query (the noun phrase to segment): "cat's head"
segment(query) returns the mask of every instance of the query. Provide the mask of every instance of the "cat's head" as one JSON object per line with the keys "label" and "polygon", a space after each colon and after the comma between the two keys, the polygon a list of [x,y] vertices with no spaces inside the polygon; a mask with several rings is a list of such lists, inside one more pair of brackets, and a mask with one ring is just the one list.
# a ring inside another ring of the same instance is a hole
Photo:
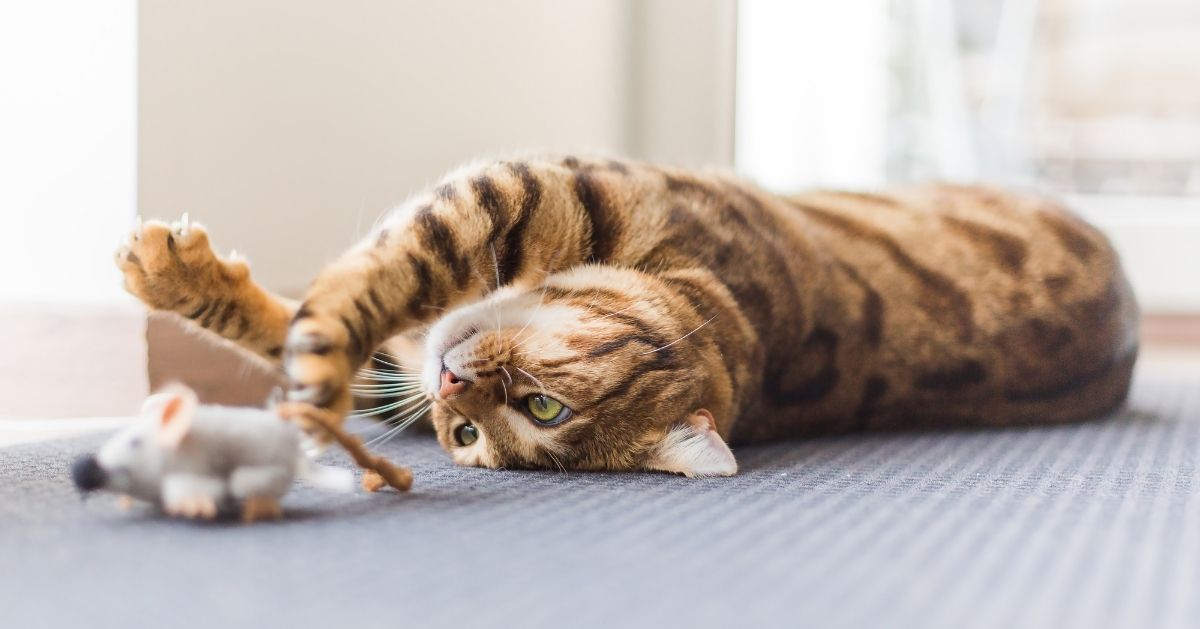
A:
{"label": "cat's head", "polygon": [[735,459],[717,431],[709,406],[729,406],[721,391],[728,387],[713,381],[708,363],[720,357],[706,342],[707,331],[688,335],[699,327],[694,315],[681,316],[680,298],[662,284],[640,273],[584,266],[531,290],[504,288],[482,301],[449,313],[429,330],[421,384],[435,400],[431,416],[441,443],[459,464],[497,468],[527,468],[613,470],[661,470],[693,476],[730,475],[736,472]]}

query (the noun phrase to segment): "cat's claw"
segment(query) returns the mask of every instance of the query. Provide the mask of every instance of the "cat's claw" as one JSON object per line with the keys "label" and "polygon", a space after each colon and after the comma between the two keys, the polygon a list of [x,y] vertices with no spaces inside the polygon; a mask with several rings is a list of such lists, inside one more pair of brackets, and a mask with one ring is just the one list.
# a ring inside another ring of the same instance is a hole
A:
{"label": "cat's claw", "polygon": [[198,291],[202,285],[218,285],[234,281],[247,273],[244,264],[225,262],[212,251],[205,229],[198,223],[193,223],[186,213],[181,219],[170,224],[155,220],[143,221],[140,215],[135,218],[135,228],[117,249],[116,261],[124,276],[126,289],[151,307],[161,309],[195,311],[197,301],[208,298]]}

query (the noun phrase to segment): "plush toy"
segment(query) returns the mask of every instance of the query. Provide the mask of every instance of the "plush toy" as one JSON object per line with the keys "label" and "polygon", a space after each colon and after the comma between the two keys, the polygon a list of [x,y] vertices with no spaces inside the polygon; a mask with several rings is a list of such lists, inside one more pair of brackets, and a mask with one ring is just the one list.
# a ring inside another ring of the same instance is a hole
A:
{"label": "plush toy", "polygon": [[[198,405],[194,392],[177,384],[146,399],[139,420],[110,438],[95,456],[87,455],[74,462],[71,473],[80,491],[107,490],[160,505],[167,514],[178,517],[212,519],[220,512],[240,508],[244,521],[281,517],[280,500],[298,477],[319,488],[348,492],[354,484],[352,471],[316,465],[303,451],[304,434],[295,422],[281,418],[282,408],[271,410]],[[289,417],[299,416],[327,431],[352,454],[358,463],[372,472],[363,483],[377,488],[386,483],[403,490],[411,484],[411,474],[365,452],[356,438],[346,434],[327,418],[303,408],[287,408]]]}

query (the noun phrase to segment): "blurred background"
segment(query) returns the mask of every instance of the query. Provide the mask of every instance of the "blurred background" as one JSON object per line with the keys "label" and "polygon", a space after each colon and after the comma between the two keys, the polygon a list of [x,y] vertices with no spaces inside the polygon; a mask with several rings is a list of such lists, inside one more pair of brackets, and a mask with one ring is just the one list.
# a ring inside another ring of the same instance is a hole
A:
{"label": "blurred background", "polygon": [[364,233],[378,215],[463,161],[530,150],[610,153],[686,166],[729,168],[780,192],[815,186],[875,187],[896,181],[937,179],[1002,183],[1059,194],[1115,239],[1147,313],[1146,339],[1172,364],[1195,364],[1188,349],[1200,341],[1200,108],[1200,4],[1192,0],[845,0],[837,3],[764,0],[256,1],[222,0],[49,0],[0,4],[0,342],[0,418],[128,414],[147,388],[147,355],[153,381],[206,363],[210,384],[262,377],[181,333],[173,321],[152,318],[148,332],[142,310],[122,293],[110,255],[137,215],[173,219],[185,212],[209,227],[218,248],[246,254],[259,281],[282,294],[299,295],[316,272]]}

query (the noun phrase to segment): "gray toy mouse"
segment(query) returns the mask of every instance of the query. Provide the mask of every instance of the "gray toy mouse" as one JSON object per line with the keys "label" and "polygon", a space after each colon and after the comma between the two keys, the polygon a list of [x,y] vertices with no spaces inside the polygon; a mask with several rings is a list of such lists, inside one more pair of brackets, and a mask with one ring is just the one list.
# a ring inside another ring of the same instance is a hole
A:
{"label": "gray toy mouse", "polygon": [[318,465],[303,452],[303,433],[297,425],[266,409],[199,406],[195,393],[180,385],[172,385],[145,400],[139,420],[112,436],[95,456],[85,455],[72,465],[72,480],[81,491],[105,490],[156,503],[170,516],[211,519],[224,510],[240,507],[246,521],[281,517],[280,500],[297,476],[322,489],[350,492],[354,484],[352,471]]}

